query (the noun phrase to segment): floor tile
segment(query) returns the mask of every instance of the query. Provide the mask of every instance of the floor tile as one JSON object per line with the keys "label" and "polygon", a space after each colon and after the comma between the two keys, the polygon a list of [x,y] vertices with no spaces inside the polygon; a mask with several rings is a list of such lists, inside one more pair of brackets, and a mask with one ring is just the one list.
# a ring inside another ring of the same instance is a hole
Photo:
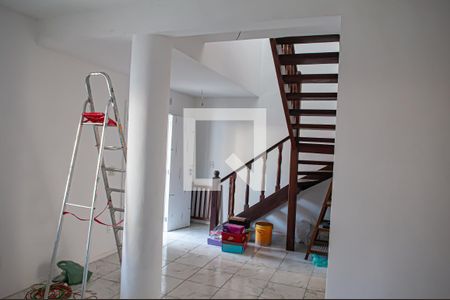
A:
{"label": "floor tile", "polygon": [[187,241],[177,240],[172,242],[166,247],[174,248],[173,249],[183,250],[186,252],[190,251],[199,246],[201,244],[189,242]]}
{"label": "floor tile", "polygon": [[[164,233],[164,240],[162,268],[161,297],[167,299],[190,298],[240,299],[273,298],[301,298],[303,292],[305,299],[321,299],[325,297],[326,278],[327,268],[318,268],[313,266],[311,261],[304,260],[305,245],[296,245],[296,252],[288,252],[284,250],[285,237],[279,236],[271,247],[259,247],[251,243],[243,255],[226,253],[222,253],[220,247],[211,246],[206,244],[208,226],[195,224],[190,228]],[[120,266],[117,254],[113,254],[90,264],[89,269],[95,273],[88,285],[87,296],[118,299],[120,295]],[[12,298],[24,298],[26,290],[12,295]],[[74,291],[79,291],[80,285],[73,287]]]}
{"label": "floor tile", "polygon": [[120,265],[115,264],[107,261],[103,259],[101,259],[89,264],[89,271],[93,272],[93,274],[91,280],[95,280],[104,276],[112,273],[120,268]]}
{"label": "floor tile", "polygon": [[105,275],[102,279],[111,281],[115,282],[120,283],[121,273],[120,269],[119,269],[107,275]]}
{"label": "floor tile", "polygon": [[168,295],[169,297],[173,297],[185,299],[209,299],[217,292],[218,288],[187,281],[185,281],[171,292]]}
{"label": "floor tile", "polygon": [[310,290],[315,291],[324,292],[326,287],[326,279],[318,277],[311,277],[307,289]]}
{"label": "floor tile", "polygon": [[276,258],[283,259],[286,257],[287,253],[284,249],[279,249],[265,248],[261,248],[255,255],[255,257],[261,256],[267,258]]}
{"label": "floor tile", "polygon": [[289,286],[272,283],[269,283],[265,288],[262,294],[261,295],[262,298],[273,299],[300,299],[304,298],[305,290],[306,289]]}
{"label": "floor tile", "polygon": [[252,254],[245,255],[241,254],[235,254],[231,253],[221,252],[221,254],[219,256],[225,260],[226,260],[243,264],[250,260],[252,256]]}
{"label": "floor tile", "polygon": [[286,256],[285,259],[296,261],[300,262],[305,263],[311,264],[312,262],[308,260],[305,260],[305,253],[301,252],[295,252],[289,251]]}
{"label": "floor tile", "polygon": [[188,253],[188,251],[184,250],[179,250],[181,249],[174,247],[176,246],[167,245],[169,246],[163,247],[162,252],[162,256],[163,260],[168,260],[166,261],[172,262],[184,255]]}
{"label": "floor tile", "polygon": [[208,256],[213,257],[215,257],[221,254],[221,247],[208,245],[203,245],[205,246],[201,246],[197,247],[190,251],[190,253],[191,253]]}
{"label": "floor tile", "polygon": [[173,262],[175,263],[171,263],[162,269],[162,274],[166,276],[169,276],[180,279],[186,279],[190,277],[195,273],[200,270],[200,268],[193,266],[186,265],[177,263]]}
{"label": "floor tile", "polygon": [[269,268],[263,266],[251,265],[246,264],[238,271],[237,275],[244,277],[262,280],[268,281],[272,276],[275,273],[275,269]]}
{"label": "floor tile", "polygon": [[166,294],[170,293],[173,290],[183,282],[183,280],[168,276],[161,276],[161,294],[165,295]]}
{"label": "floor tile", "polygon": [[247,294],[240,292],[228,289],[221,288],[215,295],[214,295],[212,299],[257,299],[258,297],[254,295]]}
{"label": "floor tile", "polygon": [[273,283],[283,284],[292,286],[300,288],[307,288],[310,278],[311,277],[305,274],[289,272],[280,270],[279,270],[274,273],[274,274],[270,280]]}
{"label": "floor tile", "polygon": [[216,271],[222,271],[228,273],[235,273],[239,270],[240,270],[243,265],[243,264],[239,262],[231,261],[221,256],[217,257],[207,264],[204,268],[205,269]]}
{"label": "floor tile", "polygon": [[304,298],[305,299],[325,299],[325,293],[323,292],[308,290],[307,289]]}
{"label": "floor tile", "polygon": [[120,293],[120,286],[121,285],[116,282],[111,281],[102,279],[98,279],[88,284],[87,291],[88,289],[88,295],[95,296],[99,299],[108,299],[113,297]]}
{"label": "floor tile", "polygon": [[327,268],[321,268],[315,267],[313,271],[312,276],[315,277],[326,278],[327,270]]}
{"label": "floor tile", "polygon": [[205,270],[201,270],[188,279],[190,281],[206,285],[209,285],[220,288],[221,287],[234,275],[232,274],[226,273],[222,271],[220,272],[203,269]]}
{"label": "floor tile", "polygon": [[263,255],[259,255],[259,251],[255,256],[248,261],[247,264],[252,265],[261,266],[269,268],[276,269],[279,267],[283,260],[282,258],[270,256]]}
{"label": "floor tile", "polygon": [[102,259],[103,260],[108,262],[111,263],[118,265],[120,265],[120,262],[119,257],[117,253],[116,253],[109,255]]}
{"label": "floor tile", "polygon": [[29,289],[29,288],[14,294],[6,297],[2,299],[25,299],[25,297]]}
{"label": "floor tile", "polygon": [[297,273],[302,273],[307,275],[311,275],[313,271],[314,267],[310,264],[297,261],[288,259],[285,259],[280,266],[279,269],[285,271]]}
{"label": "floor tile", "polygon": [[177,259],[175,262],[184,264],[188,265],[192,265],[198,267],[202,267],[209,263],[213,258],[209,256],[194,254],[196,253],[189,253]]}
{"label": "floor tile", "polygon": [[237,275],[234,275],[223,287],[222,289],[229,290],[233,290],[248,295],[259,296],[262,292],[267,283],[267,281],[251,278],[245,277],[241,277]]}

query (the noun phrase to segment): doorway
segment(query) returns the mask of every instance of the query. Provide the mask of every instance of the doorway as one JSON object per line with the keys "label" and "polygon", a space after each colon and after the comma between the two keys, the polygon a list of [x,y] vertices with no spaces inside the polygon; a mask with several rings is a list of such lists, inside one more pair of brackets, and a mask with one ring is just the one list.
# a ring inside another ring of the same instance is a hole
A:
{"label": "doorway", "polygon": [[166,170],[165,193],[164,228],[164,232],[171,231],[190,226],[191,204],[189,192],[184,191],[183,182],[183,117],[169,114],[168,119],[167,151]]}

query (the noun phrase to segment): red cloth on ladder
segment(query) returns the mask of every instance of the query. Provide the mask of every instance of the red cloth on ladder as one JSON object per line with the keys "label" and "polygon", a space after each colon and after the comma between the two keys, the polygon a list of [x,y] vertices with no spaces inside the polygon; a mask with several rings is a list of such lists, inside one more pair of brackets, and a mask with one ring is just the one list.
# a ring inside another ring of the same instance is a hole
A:
{"label": "red cloth on ladder", "polygon": [[[87,122],[96,123],[102,123],[104,122],[105,114],[102,112],[85,112],[82,114],[83,118],[83,123],[89,123]],[[108,126],[117,126],[117,125],[116,121],[112,119],[108,119]]]}

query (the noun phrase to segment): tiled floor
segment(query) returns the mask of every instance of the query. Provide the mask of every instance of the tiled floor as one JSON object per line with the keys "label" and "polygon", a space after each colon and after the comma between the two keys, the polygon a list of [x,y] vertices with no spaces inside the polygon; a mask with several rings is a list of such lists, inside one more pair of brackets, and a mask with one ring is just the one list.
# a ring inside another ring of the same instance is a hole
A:
{"label": "tiled floor", "polygon": [[[162,275],[161,298],[232,299],[303,299],[324,299],[326,269],[316,268],[310,263],[303,259],[305,253],[299,252],[285,252],[284,247],[284,237],[275,235],[273,246],[269,248],[265,248],[249,245],[244,255],[222,253],[219,247],[209,246],[205,243],[208,230],[205,225],[194,225],[189,228],[168,233],[164,237]],[[119,264],[116,254],[92,263],[89,268],[94,272],[93,279],[89,284],[88,289],[99,298],[119,298],[120,278]],[[24,292],[12,296],[16,298],[23,298]]]}

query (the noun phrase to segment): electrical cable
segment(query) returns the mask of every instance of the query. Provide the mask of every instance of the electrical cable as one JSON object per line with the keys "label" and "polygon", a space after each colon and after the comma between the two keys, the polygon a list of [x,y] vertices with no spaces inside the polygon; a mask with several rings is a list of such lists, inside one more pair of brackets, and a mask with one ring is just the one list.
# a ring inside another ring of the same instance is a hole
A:
{"label": "electrical cable", "polygon": [[[108,207],[110,203],[110,201],[108,201],[104,209],[94,217],[94,221],[99,224],[102,225],[109,227],[116,227],[121,224],[122,224],[124,220],[123,219],[116,223],[116,225],[108,224],[98,219],[106,210]],[[80,217],[74,213],[68,211],[64,211],[63,214],[64,215],[70,215],[74,217],[80,221],[87,222],[85,221],[89,221],[89,219]]]}

